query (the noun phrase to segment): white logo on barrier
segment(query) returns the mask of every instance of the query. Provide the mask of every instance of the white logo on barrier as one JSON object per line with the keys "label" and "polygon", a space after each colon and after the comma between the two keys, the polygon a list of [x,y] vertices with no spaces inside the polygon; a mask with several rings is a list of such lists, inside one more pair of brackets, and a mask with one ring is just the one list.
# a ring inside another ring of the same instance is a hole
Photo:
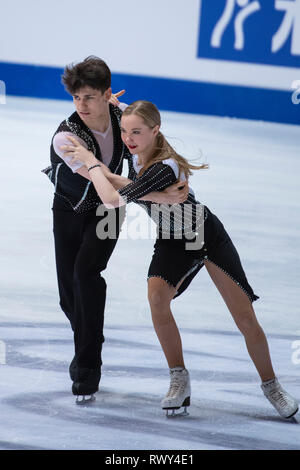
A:
{"label": "white logo on barrier", "polygon": [[291,86],[292,90],[295,90],[292,95],[292,100],[293,104],[298,105],[300,102],[300,80],[294,80]]}
{"label": "white logo on barrier", "polygon": [[0,364],[4,365],[5,363],[6,365],[6,345],[4,341],[0,340]]}
{"label": "white logo on barrier", "polygon": [[6,104],[6,86],[4,81],[0,80],[0,104]]}
{"label": "white logo on barrier", "polygon": [[211,46],[217,48],[221,46],[222,38],[226,29],[230,23],[233,17],[234,11],[237,4],[241,9],[236,16],[234,22],[234,28],[235,36],[234,49],[240,50],[244,48],[245,39],[244,36],[244,24],[247,18],[254,13],[261,9],[260,2],[256,0],[250,3],[249,4],[249,0],[227,0],[226,6],[222,15],[215,27],[212,34],[211,41]]}
{"label": "white logo on barrier", "polygon": [[282,23],[276,33],[272,39],[272,52],[276,52],[282,48],[288,39],[291,33],[292,34],[291,47],[291,55],[300,55],[300,0],[275,0],[275,7],[277,10],[286,11]]}
{"label": "white logo on barrier", "polygon": [[292,363],[296,365],[300,364],[300,341],[298,340],[292,342],[292,349],[297,349],[293,352],[292,357]]}
{"label": "white logo on barrier", "polygon": [[[227,0],[225,8],[212,33],[211,40],[211,46],[220,49],[223,35],[233,19],[236,6],[241,7],[235,16],[234,21],[234,32],[235,36],[234,49],[239,50],[244,49],[245,43],[244,24],[248,17],[261,9],[261,5],[259,1],[255,0],[249,3],[249,0]],[[274,0],[274,6],[276,11],[285,11],[285,15],[279,28],[272,38],[271,52],[276,53],[283,47],[291,34],[291,55],[300,55],[300,0]]]}

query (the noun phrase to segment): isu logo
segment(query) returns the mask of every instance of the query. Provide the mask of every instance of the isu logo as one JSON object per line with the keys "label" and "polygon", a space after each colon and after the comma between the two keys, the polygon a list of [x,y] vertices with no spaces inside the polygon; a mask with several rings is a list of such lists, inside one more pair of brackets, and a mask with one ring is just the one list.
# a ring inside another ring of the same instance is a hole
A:
{"label": "isu logo", "polygon": [[292,100],[293,104],[298,105],[300,102],[300,80],[296,80],[292,83],[291,87],[294,91],[292,95]]}

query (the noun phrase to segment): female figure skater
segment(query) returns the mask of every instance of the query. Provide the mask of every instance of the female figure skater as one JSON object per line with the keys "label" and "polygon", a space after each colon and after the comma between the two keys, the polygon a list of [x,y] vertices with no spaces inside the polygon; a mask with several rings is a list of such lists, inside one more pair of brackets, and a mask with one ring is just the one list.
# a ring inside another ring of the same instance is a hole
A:
{"label": "female figure skater", "polygon": [[[148,201],[140,199],[152,191],[162,190],[179,180],[187,180],[193,169],[205,168],[192,166],[172,148],[160,131],[161,122],[159,112],[153,103],[145,101],[136,101],[124,110],[121,120],[121,138],[133,155],[129,162],[129,179],[113,174],[88,151],[75,140],[70,138],[72,145],[64,146],[65,156],[72,156],[74,161],[80,160],[87,167],[91,179],[103,203],[108,207],[119,207],[132,201],[142,206],[157,223],[157,238],[148,274],[148,296],[154,327],[170,368],[170,388],[162,403],[162,409],[178,409],[182,406],[189,406],[191,392],[189,375],[184,363],[180,334],[170,308],[171,301],[185,290],[199,270],[205,266],[226,304],[237,326],[244,337],[249,354],[258,372],[262,382],[261,387],[265,395],[282,417],[289,418],[298,411],[298,402],[281,387],[273,370],[267,340],[253,310],[252,303],[258,299],[248,282],[235,247],[221,222],[208,208],[197,201],[191,189],[186,201],[171,207],[177,209],[171,212],[168,205],[159,206]],[[203,244],[199,246],[198,233],[204,232]]]}

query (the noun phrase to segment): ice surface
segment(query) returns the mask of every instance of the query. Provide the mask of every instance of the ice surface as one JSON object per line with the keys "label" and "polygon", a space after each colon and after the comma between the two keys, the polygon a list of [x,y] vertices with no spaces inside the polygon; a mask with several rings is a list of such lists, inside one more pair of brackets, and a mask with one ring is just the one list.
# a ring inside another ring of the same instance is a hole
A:
{"label": "ice surface", "polygon": [[[59,122],[72,112],[72,103],[8,97],[7,104],[0,107],[1,187],[0,292],[0,406],[1,412],[0,449],[300,449],[300,432],[298,423],[282,420],[261,393],[258,375],[248,356],[243,339],[206,271],[202,269],[188,290],[173,303],[173,311],[182,333],[186,364],[192,379],[192,400],[188,418],[166,419],[159,402],[168,389],[168,368],[152,327],[146,293],[146,276],[154,240],[125,238],[119,241],[105,273],[108,289],[101,389],[91,407],[76,407],[67,368],[74,354],[71,330],[58,305],[51,218],[52,185],[40,170],[48,165],[50,140]],[[299,184],[300,164],[300,127],[222,118],[162,112],[164,132],[177,149],[190,159],[201,158],[210,164],[210,170],[195,172],[190,183],[199,198],[221,219],[237,247],[250,284],[260,299],[254,305],[258,318],[268,337],[275,370],[285,388],[300,400],[299,381],[300,366],[294,346],[300,339],[299,308],[300,216]],[[128,210],[128,225],[135,218],[134,206]]]}

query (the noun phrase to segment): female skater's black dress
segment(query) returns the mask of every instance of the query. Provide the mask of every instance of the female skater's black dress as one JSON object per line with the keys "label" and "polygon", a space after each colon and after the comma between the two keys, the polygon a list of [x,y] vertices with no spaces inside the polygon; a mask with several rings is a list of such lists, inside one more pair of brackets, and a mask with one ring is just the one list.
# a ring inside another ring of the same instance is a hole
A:
{"label": "female skater's black dress", "polygon": [[137,155],[133,155],[129,160],[129,173],[128,177],[132,182],[117,192],[128,202],[134,202],[144,208],[157,225],[157,238],[154,248],[154,253],[148,271],[148,277],[159,277],[175,288],[180,281],[182,282],[174,298],[180,295],[188,286],[204,264],[204,260],[208,260],[216,265],[234,281],[242,289],[252,302],[258,299],[248,282],[236,249],[220,220],[205,206],[196,200],[191,189],[187,201],[172,206],[164,204],[154,204],[148,201],[142,201],[138,199],[153,191],[161,191],[185,176],[179,175],[177,163],[171,158],[154,164],[138,177],[138,173],[142,167],[137,165]]}

